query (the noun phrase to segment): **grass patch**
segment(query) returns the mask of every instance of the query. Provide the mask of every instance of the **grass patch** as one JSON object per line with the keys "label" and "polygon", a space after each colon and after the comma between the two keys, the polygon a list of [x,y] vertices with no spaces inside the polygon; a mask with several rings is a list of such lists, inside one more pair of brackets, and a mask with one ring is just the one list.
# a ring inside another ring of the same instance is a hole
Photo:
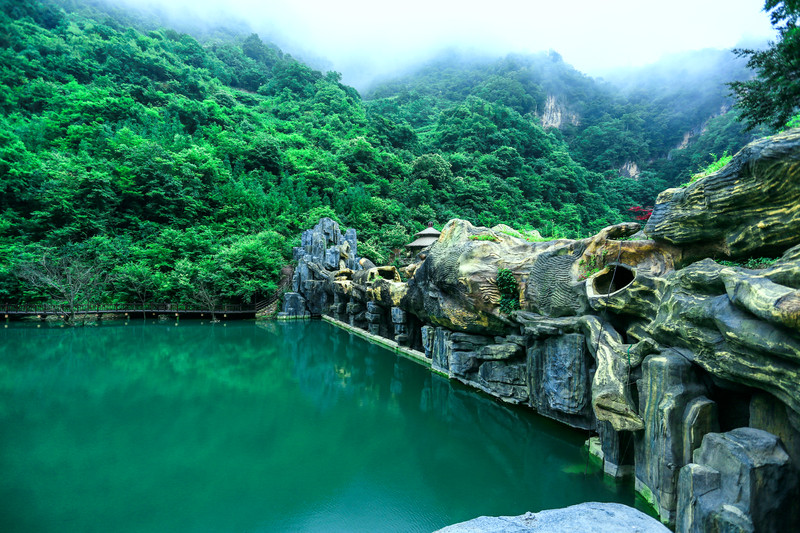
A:
{"label": "grass patch", "polygon": [[740,267],[750,269],[764,269],[774,264],[777,260],[777,258],[769,258],[759,257],[757,258],[749,258],[744,260],[734,261],[722,260],[716,261],[721,265],[729,267]]}
{"label": "grass patch", "polygon": [[469,236],[470,241],[471,240],[478,241],[486,241],[499,242],[499,241],[495,236],[487,234],[484,234],[480,235],[473,235]]}
{"label": "grass patch", "polygon": [[680,185],[680,187],[685,187],[721,169],[725,166],[732,160],[733,156],[729,155],[727,151],[725,151],[722,156],[718,158],[714,153],[710,154],[714,160],[708,166],[697,173],[692,175],[690,181]]}

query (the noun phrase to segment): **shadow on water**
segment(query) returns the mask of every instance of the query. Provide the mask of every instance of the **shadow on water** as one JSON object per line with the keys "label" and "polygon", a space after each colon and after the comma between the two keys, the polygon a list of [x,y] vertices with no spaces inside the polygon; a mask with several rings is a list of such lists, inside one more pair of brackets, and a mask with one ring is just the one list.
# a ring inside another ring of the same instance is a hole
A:
{"label": "shadow on water", "polygon": [[428,369],[322,322],[268,324],[131,321],[84,328],[42,328],[21,324],[0,330],[0,472],[0,530],[5,531],[338,531],[428,531],[483,514],[516,514],[588,501],[617,501],[634,504],[630,487],[606,483],[596,469],[588,474],[581,446],[587,436],[536,416],[524,409],[507,406],[431,373]]}

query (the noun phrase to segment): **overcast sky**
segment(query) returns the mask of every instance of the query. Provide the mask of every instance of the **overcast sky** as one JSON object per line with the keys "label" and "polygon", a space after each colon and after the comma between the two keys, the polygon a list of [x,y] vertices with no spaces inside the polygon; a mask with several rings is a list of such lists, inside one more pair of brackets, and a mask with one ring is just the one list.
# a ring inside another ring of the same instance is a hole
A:
{"label": "overcast sky", "polygon": [[273,41],[291,55],[313,61],[316,67],[343,72],[345,82],[362,89],[369,78],[407,69],[413,63],[427,59],[442,49],[453,48],[501,56],[511,52],[533,52],[552,49],[561,54],[566,61],[587,74],[598,75],[615,68],[648,64],[669,53],[706,48],[730,48],[745,40],[775,38],[767,14],[762,11],[764,0],[488,0],[480,1],[406,0],[390,2],[371,0],[111,0],[115,2],[149,7],[158,6],[179,19],[195,17],[213,24],[228,18],[244,20],[265,40]]}

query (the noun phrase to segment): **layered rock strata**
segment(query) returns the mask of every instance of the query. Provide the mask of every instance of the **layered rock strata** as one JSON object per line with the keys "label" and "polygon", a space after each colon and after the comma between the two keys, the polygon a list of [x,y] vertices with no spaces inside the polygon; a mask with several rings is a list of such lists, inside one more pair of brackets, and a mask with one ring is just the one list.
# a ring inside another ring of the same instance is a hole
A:
{"label": "layered rock strata", "polygon": [[[598,431],[606,472],[617,477],[633,472],[637,489],[651,501],[662,521],[684,531],[743,531],[800,530],[800,521],[790,502],[796,497],[800,450],[800,131],[794,130],[747,146],[724,169],[683,189],[663,192],[644,231],[649,239],[627,240],[641,229],[637,223],[612,226],[587,239],[529,242],[506,226],[482,228],[461,220],[449,221],[423,261],[408,269],[405,283],[393,267],[358,266],[355,246],[325,219],[306,236],[298,252],[296,294],[286,296],[286,314],[325,314],[424,353],[434,370],[509,402],[529,406],[540,414],[581,429]],[[517,312],[502,313],[497,278],[500,269],[510,269],[517,282]],[[721,261],[721,257],[746,259],[752,254],[771,256],[768,267],[756,270]]]}

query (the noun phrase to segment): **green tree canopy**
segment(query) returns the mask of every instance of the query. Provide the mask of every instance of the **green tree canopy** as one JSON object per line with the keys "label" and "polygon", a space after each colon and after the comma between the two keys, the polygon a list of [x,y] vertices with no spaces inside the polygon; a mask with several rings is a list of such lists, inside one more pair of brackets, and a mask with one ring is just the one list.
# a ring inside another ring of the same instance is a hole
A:
{"label": "green tree canopy", "polygon": [[748,128],[752,129],[759,125],[765,125],[778,129],[784,126],[800,109],[800,30],[797,26],[797,21],[800,16],[800,0],[766,0],[764,9],[771,12],[771,21],[778,31],[778,40],[764,50],[740,49],[736,51],[738,55],[749,58],[747,66],[755,71],[756,77],[750,80],[733,82],[729,84],[737,99],[737,105]]}

